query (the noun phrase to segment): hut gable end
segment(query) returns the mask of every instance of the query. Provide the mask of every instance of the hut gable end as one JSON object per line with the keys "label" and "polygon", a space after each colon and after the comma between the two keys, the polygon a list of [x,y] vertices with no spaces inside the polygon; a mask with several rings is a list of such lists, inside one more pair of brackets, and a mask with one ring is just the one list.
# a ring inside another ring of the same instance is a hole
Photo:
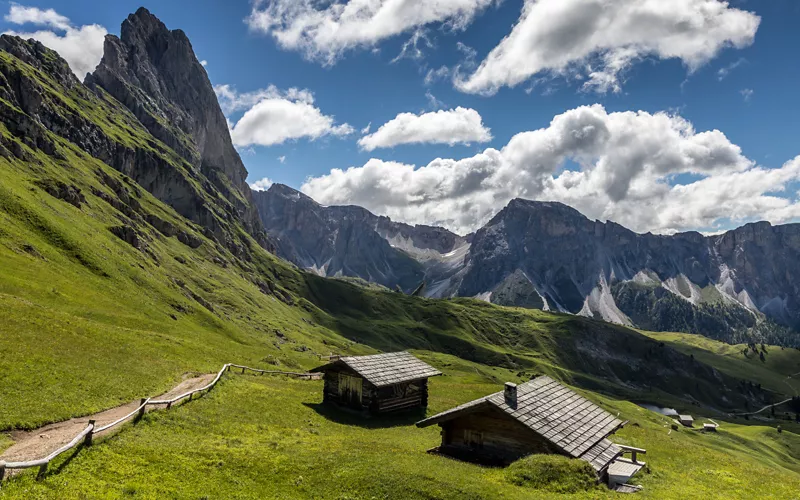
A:
{"label": "hut gable end", "polygon": [[586,460],[598,471],[605,469],[612,460],[622,454],[622,449],[605,438],[618,429],[623,424],[620,420],[600,407],[549,377],[542,376],[528,382],[465,404],[419,422],[417,426],[424,427],[438,423],[444,427],[447,422],[477,412],[486,412],[488,408],[501,412],[547,442],[552,449],[569,456]]}
{"label": "hut gable end", "polygon": [[442,374],[437,370],[406,352],[399,352],[365,356],[354,356],[342,357],[311,371],[325,373],[324,400],[362,409],[374,413],[381,413],[427,406],[428,396],[427,378]]}

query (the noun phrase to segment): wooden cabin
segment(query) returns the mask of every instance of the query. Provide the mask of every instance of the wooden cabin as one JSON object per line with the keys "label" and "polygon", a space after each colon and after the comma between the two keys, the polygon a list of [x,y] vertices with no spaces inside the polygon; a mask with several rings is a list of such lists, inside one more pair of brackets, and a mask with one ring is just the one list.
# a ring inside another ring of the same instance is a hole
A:
{"label": "wooden cabin", "polygon": [[[520,385],[506,383],[503,391],[470,402],[418,422],[417,427],[425,427],[437,424],[441,427],[442,444],[433,451],[476,462],[503,465],[531,454],[552,453],[585,460],[591,464],[601,479],[609,479],[609,468],[625,466],[625,471],[615,471],[615,482],[619,481],[620,474],[638,471],[644,463],[637,461],[637,454],[644,454],[645,450],[618,446],[606,438],[624,424],[616,417],[549,377],[542,376]],[[632,460],[623,459],[622,454],[633,453]]]}
{"label": "wooden cabin", "polygon": [[373,355],[340,357],[332,359],[330,363],[311,371],[324,373],[324,402],[333,403],[374,414],[427,407],[428,399],[428,377],[442,375],[439,371],[406,352],[397,352]]}
{"label": "wooden cabin", "polygon": [[678,418],[679,422],[683,425],[687,427],[693,427],[694,418],[690,415],[679,415]]}

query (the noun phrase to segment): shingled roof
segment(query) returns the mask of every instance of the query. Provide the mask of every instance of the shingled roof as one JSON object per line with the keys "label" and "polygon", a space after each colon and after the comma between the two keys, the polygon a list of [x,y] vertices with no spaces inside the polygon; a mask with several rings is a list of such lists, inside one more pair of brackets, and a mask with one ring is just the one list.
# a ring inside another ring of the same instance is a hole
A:
{"label": "shingled roof", "polygon": [[356,372],[366,380],[377,387],[381,387],[428,378],[429,377],[441,375],[441,372],[407,352],[396,352],[372,355],[341,357],[336,361],[312,370],[314,372],[325,372],[337,363],[343,363]]}
{"label": "shingled roof", "polygon": [[447,421],[467,413],[472,413],[485,408],[497,408],[549,441],[569,456],[586,460],[598,471],[605,469],[612,460],[622,454],[622,449],[605,438],[615,431],[622,425],[621,421],[595,404],[547,376],[542,376],[528,382],[517,386],[517,402],[516,407],[509,406],[502,391],[459,406],[416,423],[420,428]]}

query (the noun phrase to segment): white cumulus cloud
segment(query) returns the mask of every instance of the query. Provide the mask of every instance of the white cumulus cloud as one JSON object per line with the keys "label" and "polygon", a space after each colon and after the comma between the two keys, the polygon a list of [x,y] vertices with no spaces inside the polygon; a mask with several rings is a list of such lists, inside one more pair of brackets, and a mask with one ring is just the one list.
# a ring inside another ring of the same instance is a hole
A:
{"label": "white cumulus cloud", "polygon": [[68,63],[74,74],[82,81],[87,73],[93,71],[102,59],[104,39],[108,32],[104,27],[96,24],[86,25],[79,27],[73,26],[68,18],[51,9],[44,10],[34,7],[27,7],[12,2],[9,12],[4,18],[7,22],[19,25],[29,24],[50,29],[45,29],[29,32],[7,31],[6,34],[18,36],[25,39],[33,38],[61,55]]}
{"label": "white cumulus cloud", "polygon": [[219,85],[214,88],[223,111],[229,113],[246,110],[240,119],[234,124],[229,124],[234,145],[238,147],[245,147],[254,145],[269,146],[283,143],[289,140],[304,138],[313,140],[326,136],[344,136],[354,133],[354,128],[348,124],[337,124],[333,116],[326,115],[314,105],[314,97],[310,91],[293,88],[282,92],[274,86],[250,92],[240,93],[231,85]]}
{"label": "white cumulus cloud", "polygon": [[741,149],[718,130],[697,132],[689,121],[671,113],[607,112],[602,105],[578,107],[555,117],[548,127],[515,135],[502,149],[489,148],[472,157],[460,159],[437,158],[423,167],[371,158],[364,166],[330,170],[329,174],[307,180],[301,190],[324,204],[355,204],[402,221],[442,225],[463,234],[477,229],[514,198],[561,201],[578,209],[590,218],[613,220],[635,230],[664,233],[695,229],[712,230],[725,223],[757,218],[779,223],[800,217],[798,193],[786,193],[786,186],[800,179],[800,157],[774,169],[763,168],[743,155]]}
{"label": "white cumulus cloud", "polygon": [[272,35],[280,46],[287,49],[300,51],[307,59],[318,61],[328,65],[334,64],[346,51],[358,48],[372,48],[380,41],[407,32],[421,33],[419,29],[433,23],[445,23],[452,29],[463,29],[482,11],[497,0],[347,0],[343,2],[320,2],[316,0],[256,0],[246,22],[252,30]]}
{"label": "white cumulus cloud", "polygon": [[505,86],[514,86],[542,73],[569,75],[584,80],[584,89],[602,92],[619,91],[624,73],[636,62],[648,57],[663,59],[680,59],[691,72],[711,60],[725,47],[741,48],[752,44],[760,22],[758,15],[730,6],[728,2],[719,0],[525,0],[520,18],[509,34],[492,50],[472,74],[456,76],[456,87],[465,92],[491,94]]}
{"label": "white cumulus cloud", "polygon": [[274,182],[270,179],[266,177],[261,179],[254,182],[254,183],[250,184],[250,188],[254,191],[263,191],[267,190],[272,186]]}
{"label": "white cumulus cloud", "polygon": [[453,145],[458,144],[468,144],[474,142],[487,142],[493,139],[489,129],[485,126],[479,113],[474,109],[458,107],[450,110],[441,110],[418,115],[411,113],[401,113],[374,132],[361,138],[358,143],[361,148],[368,151],[372,151],[378,148],[388,148],[404,144],[436,143]]}

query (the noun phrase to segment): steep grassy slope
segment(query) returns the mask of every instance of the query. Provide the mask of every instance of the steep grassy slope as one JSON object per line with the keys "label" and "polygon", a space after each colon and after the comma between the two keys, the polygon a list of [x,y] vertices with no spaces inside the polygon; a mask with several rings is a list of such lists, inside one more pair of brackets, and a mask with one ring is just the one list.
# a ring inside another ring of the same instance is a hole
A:
{"label": "steep grassy slope", "polygon": [[744,378],[779,393],[791,395],[800,395],[800,349],[772,346],[757,345],[757,353],[746,345],[730,345],[701,336],[682,333],[652,332],[642,331],[643,334],[668,344],[676,349],[704,362],[710,362],[721,371],[731,375]]}
{"label": "steep grassy slope", "polygon": [[[2,499],[75,498],[264,498],[507,499],[560,498],[555,491],[574,491],[563,498],[615,498],[619,495],[589,483],[576,481],[573,472],[536,488],[518,484],[512,470],[486,468],[425,453],[439,442],[438,427],[419,429],[412,425],[418,414],[378,420],[365,420],[321,405],[321,383],[231,374],[210,395],[167,413],[150,413],[142,423],[105,442],[54,465],[52,474],[37,483],[34,471],[8,483],[0,493]],[[800,486],[800,436],[763,427],[745,427],[724,422],[716,435],[687,430],[671,431],[661,416],[625,402],[595,397],[604,407],[632,422],[614,438],[618,442],[647,448],[648,469],[635,478],[645,489],[636,498],[794,498]],[[432,380],[429,414],[498,390],[498,380],[516,379],[511,371],[482,366],[445,355],[415,352],[427,361],[443,367],[446,376]],[[544,462],[563,467],[558,458],[543,458]]]}

